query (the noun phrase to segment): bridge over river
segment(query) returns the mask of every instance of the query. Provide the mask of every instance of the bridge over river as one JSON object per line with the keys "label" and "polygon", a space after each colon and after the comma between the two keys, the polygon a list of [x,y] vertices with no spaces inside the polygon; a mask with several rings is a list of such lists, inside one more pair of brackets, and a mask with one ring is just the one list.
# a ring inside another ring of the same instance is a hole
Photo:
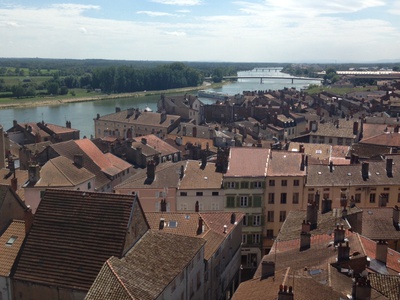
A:
{"label": "bridge over river", "polygon": [[240,75],[236,76],[225,76],[222,78],[228,80],[247,79],[260,79],[260,83],[263,83],[263,79],[278,79],[291,80],[291,83],[294,83],[294,80],[307,81],[321,81],[321,79],[319,78],[300,77],[284,76],[270,76],[252,75]]}

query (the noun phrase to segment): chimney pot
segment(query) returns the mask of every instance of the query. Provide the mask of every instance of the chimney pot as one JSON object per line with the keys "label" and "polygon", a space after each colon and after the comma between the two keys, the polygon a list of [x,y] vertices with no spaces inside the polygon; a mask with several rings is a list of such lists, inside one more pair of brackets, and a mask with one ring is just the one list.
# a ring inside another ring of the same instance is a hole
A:
{"label": "chimney pot", "polygon": [[376,254],[375,252],[376,259],[386,264],[387,260],[387,256],[388,244],[387,242],[383,240],[379,240],[376,244]]}

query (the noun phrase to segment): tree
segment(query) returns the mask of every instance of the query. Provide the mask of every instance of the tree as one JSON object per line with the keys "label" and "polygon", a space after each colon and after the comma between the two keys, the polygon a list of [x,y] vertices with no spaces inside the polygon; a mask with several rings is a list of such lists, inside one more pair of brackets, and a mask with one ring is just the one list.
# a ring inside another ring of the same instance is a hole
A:
{"label": "tree", "polygon": [[68,93],[68,88],[65,86],[61,86],[59,90],[59,94],[62,95],[67,95]]}
{"label": "tree", "polygon": [[395,66],[391,69],[394,71],[400,71],[400,67],[399,66]]}
{"label": "tree", "polygon": [[59,84],[56,82],[50,82],[49,84],[48,82],[47,88],[48,94],[53,95],[58,95],[59,91]]}
{"label": "tree", "polygon": [[18,84],[19,85],[13,85],[11,89],[12,93],[14,97],[19,98],[25,95],[26,91],[24,87],[22,85]]}

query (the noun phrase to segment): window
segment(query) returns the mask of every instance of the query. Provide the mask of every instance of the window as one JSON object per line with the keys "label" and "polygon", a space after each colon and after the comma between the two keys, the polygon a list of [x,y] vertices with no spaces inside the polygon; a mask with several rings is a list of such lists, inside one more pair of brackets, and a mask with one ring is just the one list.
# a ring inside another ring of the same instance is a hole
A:
{"label": "window", "polygon": [[219,203],[215,202],[214,201],[211,205],[211,210],[219,210]]}
{"label": "window", "polygon": [[254,188],[262,188],[262,182],[261,182],[257,181],[259,182],[254,182]]}
{"label": "window", "polygon": [[227,202],[226,207],[235,207],[235,200],[234,196],[228,196],[227,198]]}
{"label": "window", "polygon": [[180,206],[180,210],[187,210],[188,208],[187,203],[181,203]]}
{"label": "window", "polygon": [[219,196],[219,192],[212,192],[212,196]]}
{"label": "window", "polygon": [[329,193],[323,193],[323,199],[329,199]]}
{"label": "window", "polygon": [[180,196],[187,196],[187,192],[180,192]]}
{"label": "window", "polygon": [[279,221],[282,222],[284,222],[286,218],[286,211],[280,211]]}
{"label": "window", "polygon": [[275,186],[275,180],[269,180],[269,186]]}
{"label": "window", "polygon": [[268,211],[267,214],[267,221],[270,222],[274,222],[274,211]]}
{"label": "window", "polygon": [[196,196],[203,196],[203,192],[196,192]]}
{"label": "window", "polygon": [[242,244],[247,244],[247,235],[246,234],[242,234]]}
{"label": "window", "polygon": [[300,181],[298,180],[294,180],[293,185],[295,186],[299,186],[300,184],[299,185]]}
{"label": "window", "polygon": [[252,206],[255,207],[261,207],[262,203],[262,199],[261,196],[257,195],[253,196],[253,201]]}
{"label": "window", "polygon": [[228,187],[226,188],[235,188],[235,182],[227,182],[226,186]]}
{"label": "window", "polygon": [[243,226],[248,226],[248,217],[249,216],[245,215],[243,217]]}
{"label": "window", "polygon": [[272,193],[269,193],[268,196],[268,203],[270,204],[274,204],[274,195],[276,194]]}
{"label": "window", "polygon": [[338,136],[337,143],[339,145],[343,145],[343,138],[339,137]]}
{"label": "window", "polygon": [[371,203],[375,203],[376,198],[376,194],[375,193],[371,193],[370,195],[369,202]]}
{"label": "window", "polygon": [[241,185],[241,189],[248,189],[249,187],[249,182],[241,182],[240,187]]}
{"label": "window", "polygon": [[254,244],[258,244],[262,241],[261,240],[260,234],[253,234],[252,236],[252,240]]}
{"label": "window", "polygon": [[287,186],[287,180],[281,180],[281,186]]}
{"label": "window", "polygon": [[359,193],[355,194],[355,201],[356,203],[360,203],[361,201],[361,195],[362,194]]}
{"label": "window", "polygon": [[271,229],[267,229],[266,234],[267,238],[273,238],[273,230]]}
{"label": "window", "polygon": [[87,187],[88,190],[92,189],[91,188],[91,182],[88,182]]}
{"label": "window", "polygon": [[308,203],[315,201],[314,200],[314,193],[309,193],[308,196]]}
{"label": "window", "polygon": [[254,215],[252,219],[253,219],[253,226],[260,226],[261,224],[261,215]]}
{"label": "window", "polygon": [[280,198],[280,203],[282,204],[286,204],[287,200],[287,193],[281,193]]}
{"label": "window", "polygon": [[297,192],[295,193],[293,193],[293,197],[292,202],[294,204],[298,204],[299,202],[299,193]]}
{"label": "window", "polygon": [[240,196],[240,206],[243,207],[248,207],[248,197],[246,196]]}

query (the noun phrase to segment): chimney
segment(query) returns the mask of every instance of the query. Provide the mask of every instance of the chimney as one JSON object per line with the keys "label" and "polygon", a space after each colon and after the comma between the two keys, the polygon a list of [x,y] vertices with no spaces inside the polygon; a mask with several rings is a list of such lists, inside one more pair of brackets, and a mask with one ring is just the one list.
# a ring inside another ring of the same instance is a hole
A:
{"label": "chimney", "polygon": [[162,199],[160,204],[160,208],[161,212],[166,212],[167,208],[167,204],[165,199]]}
{"label": "chimney", "polygon": [[117,113],[121,111],[121,108],[119,107],[115,107],[115,112]]}
{"label": "chimney", "polygon": [[16,127],[18,124],[17,120],[13,120],[13,127]]}
{"label": "chimney", "polygon": [[199,217],[198,222],[197,235],[199,235],[203,233],[203,221],[202,217]]}
{"label": "chimney", "polygon": [[199,201],[196,201],[195,206],[195,212],[199,212]]}
{"label": "chimney", "polygon": [[180,179],[181,181],[184,176],[185,167],[182,165],[181,164],[180,173]]}
{"label": "chimney", "polygon": [[281,285],[279,288],[278,296],[278,300],[293,300],[294,298],[293,290],[292,286],[287,287],[286,285],[284,286]]}
{"label": "chimney", "polygon": [[318,208],[315,202],[311,203],[308,203],[307,207],[306,218],[306,222],[307,220],[310,224],[310,229],[313,230],[317,228],[318,214]]}
{"label": "chimney", "polygon": [[192,137],[197,137],[197,127],[193,127],[192,130]]}
{"label": "chimney", "polygon": [[156,166],[154,160],[150,160],[147,164],[147,178],[150,179],[154,179],[155,177],[155,172]]}
{"label": "chimney", "polygon": [[393,163],[393,159],[391,158],[387,158],[386,161],[386,168],[387,176],[389,177],[393,177],[393,167],[392,169]]}
{"label": "chimney", "polygon": [[311,244],[311,233],[307,232],[301,232],[300,237],[300,251],[303,251],[309,249]]}
{"label": "chimney", "polygon": [[160,230],[162,230],[164,228],[165,224],[165,219],[164,218],[160,218],[159,229]]}
{"label": "chimney", "polygon": [[340,204],[341,208],[346,209],[348,202],[347,198],[346,197],[342,197],[340,200]]}
{"label": "chimney", "polygon": [[379,240],[376,244],[376,249],[375,258],[380,261],[386,264],[387,260],[387,256],[388,244],[387,242],[383,240]]}
{"label": "chimney", "polygon": [[18,187],[17,180],[17,179],[18,178],[14,177],[12,178],[11,179],[11,187],[14,192],[16,192]]}
{"label": "chimney", "polygon": [[6,152],[6,147],[5,138],[3,128],[0,124],[0,169],[5,168]]}
{"label": "chimney", "polygon": [[323,199],[321,202],[321,213],[323,214],[328,212],[332,210],[332,200],[328,199]]}
{"label": "chimney", "polygon": [[398,231],[399,229],[400,214],[400,210],[398,206],[396,204],[395,207],[394,206],[392,212],[393,224]]}
{"label": "chimney", "polygon": [[272,276],[274,276],[275,272],[275,262],[271,261],[262,261],[261,266],[261,277],[260,279],[262,280]]}
{"label": "chimney", "polygon": [[162,123],[166,121],[167,115],[165,110],[164,109],[161,113],[160,118],[160,123]]}
{"label": "chimney", "polygon": [[358,122],[356,121],[354,121],[353,126],[353,133],[354,135],[358,135]]}
{"label": "chimney", "polygon": [[30,207],[28,205],[28,209],[25,212],[24,216],[25,228],[25,233],[28,234],[33,223],[33,219],[34,219],[32,211]]}
{"label": "chimney", "polygon": [[127,111],[127,117],[125,118],[130,118],[134,113],[134,109],[132,108],[128,108]]}
{"label": "chimney", "polygon": [[236,214],[234,213],[231,214],[231,218],[230,222],[231,224],[235,224],[236,222]]}
{"label": "chimney", "polygon": [[356,277],[352,287],[352,299],[355,300],[370,300],[371,298],[371,293],[372,289],[370,283],[370,282],[367,278],[363,277]]}
{"label": "chimney", "polygon": [[348,242],[344,243],[339,243],[338,246],[338,250],[337,248],[338,254],[337,261],[340,262],[349,260],[350,252],[350,248]]}
{"label": "chimney", "polygon": [[368,179],[369,175],[369,163],[367,162],[363,162],[362,165],[362,176],[363,180],[364,180]]}
{"label": "chimney", "polygon": [[201,150],[201,168],[204,169],[206,167],[207,163],[207,151],[203,150]]}
{"label": "chimney", "polygon": [[334,231],[334,243],[335,245],[343,243],[345,238],[345,230],[342,224],[339,228],[339,225],[337,225],[336,229]]}
{"label": "chimney", "polygon": [[74,154],[74,163],[78,168],[82,168],[83,166],[83,155],[81,154]]}
{"label": "chimney", "polygon": [[333,171],[333,161],[330,161],[329,163],[329,167],[331,174]]}
{"label": "chimney", "polygon": [[305,151],[304,145],[302,144],[300,144],[299,147],[299,151],[300,153],[304,153]]}
{"label": "chimney", "polygon": [[303,220],[301,231],[301,232],[310,233],[311,229],[311,225],[309,221],[308,223],[306,220]]}
{"label": "chimney", "polygon": [[304,171],[305,165],[305,161],[304,163],[305,157],[304,153],[303,155],[302,153],[301,159],[300,170],[303,171]]}
{"label": "chimney", "polygon": [[314,196],[314,200],[315,204],[317,207],[318,209],[319,205],[320,199],[320,194],[318,190],[317,190]]}
{"label": "chimney", "polygon": [[141,138],[141,143],[145,145],[147,144],[147,139],[145,138]]}
{"label": "chimney", "polygon": [[36,183],[40,178],[40,169],[39,165],[35,164],[34,165],[30,165],[28,169],[28,177],[30,182],[32,183]]}

